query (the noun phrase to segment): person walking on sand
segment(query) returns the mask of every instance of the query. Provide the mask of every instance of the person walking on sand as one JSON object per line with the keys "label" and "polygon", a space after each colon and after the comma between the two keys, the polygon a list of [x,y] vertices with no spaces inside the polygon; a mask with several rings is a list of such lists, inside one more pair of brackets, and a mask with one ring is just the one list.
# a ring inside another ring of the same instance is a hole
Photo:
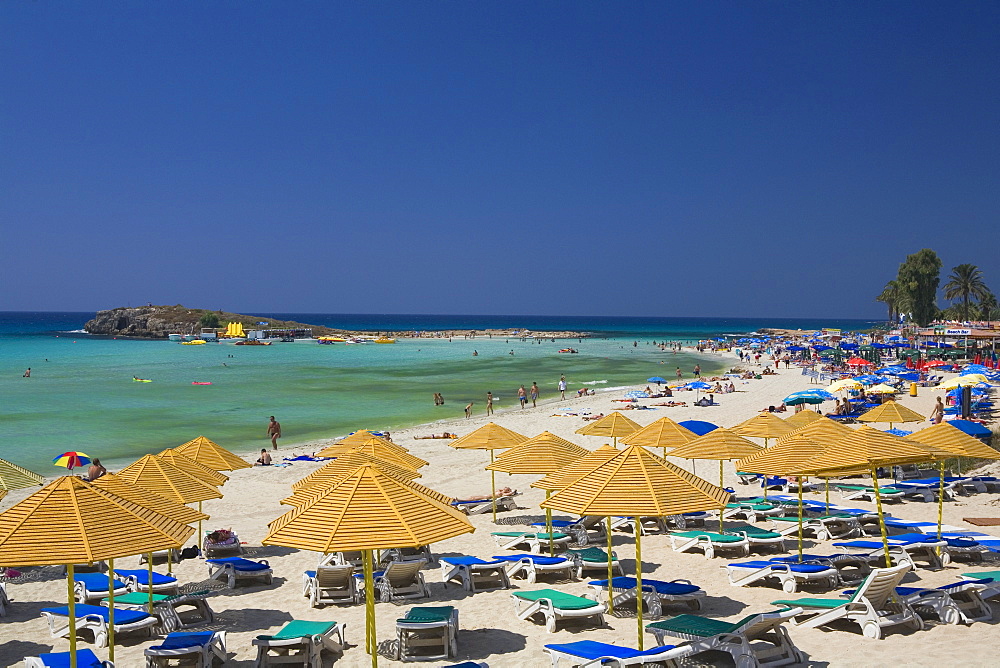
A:
{"label": "person walking on sand", "polygon": [[539,393],[539,389],[536,382],[533,382],[530,391],[530,396],[533,406],[533,407],[537,407],[537,401]]}
{"label": "person walking on sand", "polygon": [[518,398],[522,409],[526,408],[526,399],[527,401],[526,392],[524,385],[522,384],[519,389],[517,395],[518,393]]}
{"label": "person walking on sand", "polygon": [[939,395],[928,420],[935,424],[939,424],[943,421],[944,407],[942,399]]}
{"label": "person walking on sand", "polygon": [[470,402],[465,408],[465,417],[467,418],[471,418],[472,414],[472,408],[474,404],[474,402]]}
{"label": "person walking on sand", "polygon": [[558,384],[558,388],[560,393],[560,400],[565,400],[565,394],[567,383],[564,375],[562,375],[560,379]]}
{"label": "person walking on sand", "polygon": [[275,417],[271,415],[267,430],[267,434],[270,438],[274,449],[278,450],[277,439],[281,437],[281,427],[280,423],[276,421]]}
{"label": "person walking on sand", "polygon": [[486,415],[488,416],[494,414],[493,403],[493,396],[491,391],[488,391],[486,397]]}

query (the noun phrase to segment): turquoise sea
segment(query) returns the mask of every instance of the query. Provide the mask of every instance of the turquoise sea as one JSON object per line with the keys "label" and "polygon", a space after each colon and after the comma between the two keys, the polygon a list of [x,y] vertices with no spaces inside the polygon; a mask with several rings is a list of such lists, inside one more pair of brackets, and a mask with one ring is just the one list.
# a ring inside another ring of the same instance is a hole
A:
{"label": "turquoise sea", "polygon": [[[585,384],[598,390],[645,382],[651,376],[671,377],[678,365],[688,377],[697,360],[693,356],[660,351],[651,341],[687,340],[750,332],[762,327],[863,329],[869,321],[836,321],[661,318],[579,318],[575,317],[276,314],[259,315],[350,329],[408,331],[521,327],[537,330],[593,331],[593,337],[582,340],[534,343],[513,339],[400,339],[395,345],[327,345],[286,343],[263,347],[220,345],[186,346],[166,341],[123,340],[88,336],[80,331],[92,313],[0,313],[0,457],[48,474],[57,472],[50,459],[66,450],[80,450],[115,466],[203,434],[234,451],[247,451],[265,446],[268,416],[274,414],[283,426],[283,446],[344,434],[359,428],[388,429],[461,416],[466,403],[476,401],[476,413],[484,407],[486,391],[493,391],[498,409],[516,404],[516,387],[537,382],[543,399],[554,394],[560,374],[565,374],[572,392]],[[441,392],[447,404],[435,407],[432,393]],[[558,348],[577,347],[579,354],[558,354]],[[151,383],[132,382],[132,376],[153,379]],[[21,378],[27,366],[32,368],[31,378]]]}

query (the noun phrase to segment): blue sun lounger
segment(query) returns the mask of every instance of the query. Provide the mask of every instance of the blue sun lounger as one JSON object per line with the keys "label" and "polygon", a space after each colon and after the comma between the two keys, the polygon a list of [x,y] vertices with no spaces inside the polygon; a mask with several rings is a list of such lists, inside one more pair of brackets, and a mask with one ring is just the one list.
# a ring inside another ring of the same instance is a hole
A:
{"label": "blue sun lounger", "polygon": [[442,581],[446,587],[448,582],[457,580],[463,588],[472,593],[487,588],[510,588],[509,578],[506,571],[507,561],[503,560],[486,561],[477,557],[465,556],[455,556],[453,557],[441,557],[439,561],[442,572]]}
{"label": "blue sun lounger", "polygon": [[[706,591],[686,580],[663,581],[643,578],[642,585],[642,598],[648,609],[650,618],[662,617],[663,604],[683,603],[695,611],[701,609],[701,599],[706,598]],[[638,600],[637,579],[633,577],[619,576],[611,580],[613,594],[612,603],[614,607]],[[607,595],[608,579],[590,581],[590,585],[597,600],[605,600]]]}
{"label": "blue sun lounger", "polygon": [[551,557],[527,553],[505,555],[494,555],[492,559],[508,563],[506,570],[508,578],[522,576],[531,584],[535,583],[539,575],[553,573],[561,573],[567,579],[574,579],[577,568],[576,560],[570,557],[557,556]]}
{"label": "blue sun lounger", "polygon": [[583,640],[569,643],[545,645],[545,651],[550,655],[552,668],[558,668],[563,660],[568,661],[568,666],[579,666],[583,668],[595,668],[606,665],[624,666],[639,666],[649,663],[668,663],[687,656],[694,652],[692,647],[686,646],[663,645],[643,651],[611,644],[587,640]]}
{"label": "blue sun lounger", "polygon": [[264,579],[266,584],[272,584],[272,570],[266,560],[254,561],[239,557],[227,557],[229,558],[211,559],[205,560],[209,567],[209,579],[226,580],[229,588],[234,589],[237,581],[247,579]]}
{"label": "blue sun lounger", "polygon": [[224,663],[227,659],[225,631],[207,632],[174,632],[169,634],[161,644],[147,648],[144,652],[147,659],[147,668],[167,668],[171,659],[182,660],[189,656],[195,659],[197,668],[212,668],[215,658]]}
{"label": "blue sun lounger", "polygon": [[[910,564],[915,569],[918,561],[926,563],[928,568],[943,568],[944,565],[938,548],[947,548],[947,541],[938,539],[933,536],[921,534],[903,534],[887,539],[890,555],[895,555],[897,562]],[[856,540],[839,543],[833,543],[833,545],[846,551],[862,552],[873,556],[884,552],[884,546],[881,540]]]}
{"label": "blue sun lounger", "polygon": [[801,563],[786,561],[755,560],[744,562],[730,563],[726,565],[729,581],[732,586],[746,586],[764,580],[775,579],[786,593],[795,593],[799,585],[817,582],[821,582],[832,588],[840,585],[839,571],[831,565],[816,563]]}
{"label": "blue sun lounger", "polygon": [[[126,570],[122,569],[114,569],[115,575],[122,579],[130,591],[137,592],[148,592],[150,584],[149,571],[145,569]],[[152,588],[154,593],[163,594],[177,594],[179,590],[179,583],[175,576],[152,572]]]}
{"label": "blue sun lounger", "polygon": [[[70,652],[59,652],[42,654],[36,657],[24,657],[24,668],[71,668]],[[76,662],[77,668],[114,668],[114,664],[100,660],[91,649],[83,649],[76,652]]]}
{"label": "blue sun lounger", "polygon": [[[86,604],[75,604],[76,631],[86,630],[92,631],[97,647],[106,647],[108,639],[108,626],[110,619],[110,608]],[[151,632],[152,627],[158,624],[159,620],[156,616],[140,611],[116,608],[114,623],[115,635],[136,630],[144,630],[148,636]],[[50,633],[53,638],[65,637],[69,636],[69,606],[46,608],[39,611],[48,623]]]}
{"label": "blue sun lounger", "polygon": [[[109,596],[109,578],[107,574],[101,573],[81,573],[75,575],[74,590],[76,601],[83,603],[88,603]],[[115,595],[120,595],[129,592],[126,583],[114,578],[113,582]]]}

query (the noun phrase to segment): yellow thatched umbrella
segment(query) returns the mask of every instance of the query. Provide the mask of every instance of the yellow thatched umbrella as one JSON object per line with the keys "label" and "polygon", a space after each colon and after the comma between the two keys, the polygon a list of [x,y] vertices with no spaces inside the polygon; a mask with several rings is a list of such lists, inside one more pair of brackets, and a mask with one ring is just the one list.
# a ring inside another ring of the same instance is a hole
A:
{"label": "yellow thatched umbrella", "polygon": [[354,446],[360,446],[374,439],[385,445],[393,447],[408,453],[408,449],[381,437],[368,430],[360,430],[344,438],[334,442],[318,452],[316,456],[325,457],[335,457],[338,453],[342,453],[350,450]]}
{"label": "yellow thatched umbrella", "polygon": [[[298,490],[290,496],[281,500],[279,504],[300,507],[307,505],[320,496],[329,488],[337,484],[353,472],[353,470],[335,479],[328,479],[325,484]],[[426,496],[445,505],[451,506],[455,499],[437,491],[422,485],[411,479],[398,476],[377,465],[380,471],[405,483]]]}
{"label": "yellow thatched umbrella", "polygon": [[320,467],[292,484],[292,489],[297,491],[310,489],[317,486],[327,486],[331,480],[338,480],[348,473],[361,466],[367,464],[373,465],[385,472],[406,480],[411,480],[421,477],[420,473],[410,468],[385,459],[358,451],[353,451],[342,455]]}
{"label": "yellow thatched umbrella", "polygon": [[[452,447],[459,449],[481,449],[490,451],[490,463],[495,460],[494,451],[500,449],[508,449],[527,441],[528,437],[491,422],[448,444]],[[491,471],[492,518],[496,523],[496,497],[495,472]]]}
{"label": "yellow thatched umbrella", "polygon": [[324,449],[319,455],[326,457],[339,457],[351,452],[359,452],[380,458],[414,470],[424,467],[429,463],[411,454],[404,448],[379,437],[371,436],[366,440],[362,442],[353,441],[349,443],[338,443]]}
{"label": "yellow thatched umbrella", "polygon": [[920,422],[926,420],[926,417],[919,414],[907,407],[893,400],[890,400],[868,411],[857,418],[860,422],[888,422],[891,430],[894,423],[899,423]]}
{"label": "yellow thatched umbrella", "polygon": [[[55,480],[0,515],[0,563],[25,566],[40,565],[66,565],[68,575],[69,627],[71,667],[76,665],[76,630],[73,574],[75,564],[108,560],[109,564],[109,585],[114,577],[114,558],[180,547],[194,529],[73,476],[65,476]],[[109,654],[112,661],[114,654],[114,586],[109,586],[110,597]]]}
{"label": "yellow thatched umbrella", "polygon": [[[491,471],[498,471],[510,474],[539,474],[548,475],[561,469],[587,455],[589,451],[582,447],[547,431],[546,431],[504,452],[492,463],[485,468]],[[550,556],[554,553],[552,530],[551,509],[546,509],[546,526],[549,538]],[[546,499],[551,493],[546,489]]]}
{"label": "yellow thatched umbrella", "polygon": [[[964,456],[986,459],[1000,459],[1000,452],[976,439],[950,424],[946,423],[940,423],[916,432],[907,437],[922,444],[935,447],[957,456],[959,459]],[[942,534],[945,467],[945,461],[942,457],[940,461],[939,478],[939,518],[938,537]]]}
{"label": "yellow thatched umbrella", "polygon": [[887,567],[891,564],[878,481],[877,468],[880,466],[922,462],[949,456],[946,451],[908,439],[877,430],[865,425],[856,430],[852,430],[851,434],[829,444],[822,454],[804,465],[805,473],[822,475],[867,466],[871,475],[876,495],[876,502]]}
{"label": "yellow thatched umbrella", "polygon": [[109,473],[97,479],[92,484],[137,504],[151,509],[182,524],[187,524],[208,519],[208,515],[174,500],[153,492],[142,486],[129,483],[116,474]]}
{"label": "yellow thatched umbrella", "polygon": [[177,451],[177,449],[165,449],[156,455],[178,468],[210,485],[217,487],[226,483],[230,479],[226,475],[208,466],[201,463],[196,460]]}
{"label": "yellow thatched umbrella", "polygon": [[[760,451],[761,447],[728,429],[720,428],[707,433],[684,445],[678,447],[671,451],[670,456],[688,459],[706,459],[719,461],[719,487],[724,489],[724,461],[743,458]],[[723,525],[723,513],[719,513],[720,532]]]}
{"label": "yellow thatched umbrella", "polygon": [[797,427],[788,423],[770,412],[762,412],[731,428],[732,432],[744,437],[764,438],[766,448],[770,438],[777,438],[794,431]]}
{"label": "yellow thatched umbrella", "polygon": [[0,491],[3,491],[5,496],[6,491],[36,486],[40,486],[44,484],[44,478],[40,475],[10,462],[0,459]]}
{"label": "yellow thatched umbrella", "polygon": [[367,647],[372,659],[372,665],[377,667],[377,651],[374,619],[373,550],[389,548],[419,547],[475,530],[464,515],[451,507],[427,497],[405,482],[386,475],[373,466],[365,465],[355,470],[337,484],[327,489],[310,504],[292,511],[283,522],[274,522],[263,544],[309,550],[321,553],[357,550],[364,551]]}
{"label": "yellow thatched umbrella", "polygon": [[[616,515],[634,516],[636,525],[636,590],[642,592],[641,530],[639,530],[641,517],[670,515],[713,509],[722,510],[730,497],[727,492],[690,473],[663,460],[639,445],[631,445],[572,484],[559,491],[543,503],[543,507],[585,515],[611,516]],[[642,595],[637,596],[639,649],[643,647],[642,626]],[[609,614],[613,612],[613,598],[612,575],[609,570],[608,582],[609,600]],[[610,529],[607,553],[611,554]]]}
{"label": "yellow thatched umbrella", "polygon": [[805,409],[797,412],[785,419],[785,422],[795,428],[802,427],[825,416],[811,409]]}
{"label": "yellow thatched umbrella", "polygon": [[667,448],[677,447],[697,438],[697,434],[667,417],[663,417],[621,439],[624,445],[641,445],[648,448],[661,447],[665,457]]}
{"label": "yellow thatched umbrella", "polygon": [[251,464],[205,437],[200,436],[175,448],[179,452],[217,471],[232,471],[244,468],[252,468]]}
{"label": "yellow thatched umbrella", "polygon": [[640,425],[618,412],[614,411],[600,419],[592,422],[576,431],[580,435],[608,437],[613,439],[613,445],[617,447],[617,439],[628,436],[639,430]]}
{"label": "yellow thatched umbrella", "polygon": [[573,462],[564,468],[547,475],[531,484],[531,487],[542,489],[548,491],[557,491],[566,487],[575,482],[597,468],[605,462],[616,456],[620,451],[607,444]]}

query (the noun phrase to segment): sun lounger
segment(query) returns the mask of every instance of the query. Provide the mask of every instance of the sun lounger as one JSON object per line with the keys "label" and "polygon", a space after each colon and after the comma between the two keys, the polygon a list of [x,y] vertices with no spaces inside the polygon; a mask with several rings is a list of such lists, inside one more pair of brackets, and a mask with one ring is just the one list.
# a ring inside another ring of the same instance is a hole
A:
{"label": "sun lounger", "polygon": [[380,563],[382,566],[394,561],[399,562],[418,561],[422,560],[429,564],[436,564],[437,560],[429,546],[425,546],[402,548],[390,548],[381,552],[379,557]]}
{"label": "sun lounger", "polygon": [[[212,532],[206,535],[204,539],[202,548],[204,558],[209,559],[237,556],[241,555],[243,551],[238,535],[228,530],[221,530]],[[217,540],[210,540],[213,535],[217,536]]]}
{"label": "sun lounger", "polygon": [[[935,588],[911,587],[895,587],[895,594],[918,611],[924,609],[936,615],[941,622],[947,624],[968,624],[974,621],[985,621],[993,619],[992,610],[979,594],[987,586],[980,582],[967,580],[953,583]],[[843,596],[851,596],[854,592],[850,590],[842,593]]]}
{"label": "sun lounger", "polygon": [[[929,535],[917,534],[905,534],[892,537],[888,539],[889,550],[890,556],[894,558],[897,563],[909,563],[915,568],[920,564],[925,564],[927,568],[938,569],[942,568],[949,559],[946,552],[942,552],[939,548],[946,548],[948,542]],[[884,546],[881,540],[855,540],[841,543],[833,543],[834,546],[847,551],[866,553],[872,556],[884,553]]]}
{"label": "sun lounger", "polygon": [[[24,657],[24,668],[69,668],[71,665],[69,652],[39,654],[37,657]],[[91,649],[76,650],[76,668],[115,668],[113,663],[100,660]]]}
{"label": "sun lounger", "polygon": [[784,515],[786,511],[785,507],[779,505],[767,503],[743,503],[738,502],[727,504],[722,516],[727,519],[732,518],[743,518],[752,523],[756,522],[761,518]]}
{"label": "sun lounger", "polygon": [[[162,632],[170,632],[198,624],[211,623],[214,619],[214,613],[207,602],[208,590],[204,591],[174,595],[153,594],[153,608],[149,608],[149,594],[141,592],[131,592],[115,598],[116,609],[120,608],[145,612],[149,612],[159,619],[159,628],[155,630]],[[179,609],[186,606],[193,608],[197,613],[197,617],[192,620],[188,614],[182,619]],[[106,606],[111,602],[107,599],[102,599],[101,604]]]}
{"label": "sun lounger", "polygon": [[[902,492],[905,498],[913,498],[925,502],[931,502],[936,500],[941,488],[937,485],[907,481],[884,486],[880,490],[883,495],[897,491]],[[949,485],[945,485],[945,500],[950,500],[954,498],[949,489]]]}
{"label": "sun lounger", "polygon": [[[871,486],[837,483],[833,485],[840,491],[843,498],[851,500],[858,499],[868,500],[874,502],[876,498],[875,488]],[[879,492],[882,502],[895,501],[902,501],[905,494],[904,490],[887,488],[887,486],[881,486]]]}
{"label": "sun lounger", "polygon": [[802,610],[798,608],[773,612],[754,614],[732,623],[689,614],[679,616],[647,625],[646,630],[654,635],[659,643],[663,643],[665,637],[686,639],[693,654],[709,651],[720,651],[729,653],[740,668],[754,666],[779,666],[805,662],[805,657],[793,643],[783,625],[787,621]]}
{"label": "sun lounger", "polygon": [[529,584],[534,584],[537,580],[538,576],[552,573],[561,574],[566,579],[574,579],[577,568],[575,560],[566,556],[551,557],[532,554],[515,554],[511,555],[494,555],[493,559],[507,562],[506,571],[508,578],[524,577]]}
{"label": "sun lounger", "polygon": [[353,565],[319,566],[315,571],[304,571],[303,576],[303,596],[309,598],[311,606],[315,608],[321,607],[325,603],[357,603],[359,599]]}
{"label": "sun lounger", "polygon": [[675,661],[693,653],[689,646],[662,645],[644,651],[616,645],[587,640],[568,643],[545,645],[545,651],[550,655],[552,668],[558,668],[562,665],[575,666],[582,668],[597,668],[601,666],[614,666],[619,667],[640,666],[652,663],[672,666]]}
{"label": "sun lounger", "polygon": [[870,574],[873,566],[883,563],[880,559],[880,555],[856,554],[843,553],[822,555],[803,553],[801,562],[798,555],[783,557],[772,557],[768,561],[779,563],[806,563],[819,564],[836,568],[841,582],[848,584],[860,582]]}
{"label": "sun lounger", "polygon": [[[98,600],[109,595],[109,576],[102,573],[82,573],[74,576],[74,593],[76,601],[83,603],[87,603]],[[127,593],[128,589],[125,582],[115,579],[113,583],[115,596]]]}
{"label": "sun lounger", "polygon": [[[85,630],[93,632],[95,645],[106,648],[108,639],[109,608],[87,604],[76,604],[75,611],[77,632]],[[115,608],[114,630],[116,635],[136,631],[143,631],[149,635],[153,626],[158,624],[158,618],[146,612]],[[69,606],[42,609],[41,613],[47,622],[52,638],[69,637]]]}
{"label": "sun lounger", "polygon": [[977,573],[964,573],[960,576],[966,580],[973,580],[984,586],[979,592],[982,599],[991,599],[1000,596],[1000,570],[994,570],[992,571],[984,571]]}
{"label": "sun lounger", "polygon": [[795,593],[800,584],[821,583],[831,588],[838,586],[840,579],[838,570],[832,566],[814,563],[779,562],[770,561],[750,561],[726,564],[730,584],[734,586],[745,586],[762,581],[776,580],[786,593]]}
{"label": "sun lounger", "polygon": [[[694,610],[701,609],[701,601],[706,595],[705,591],[687,580],[674,580],[669,582],[643,578],[642,585],[642,597],[651,618],[661,617],[663,604],[675,604],[682,603]],[[613,594],[612,603],[614,607],[636,601],[638,597],[636,577],[616,577],[611,580]],[[608,579],[591,581],[589,584],[594,591],[594,600],[606,600]]]}
{"label": "sun lounger", "polygon": [[[422,560],[414,562],[392,562],[382,571],[377,571],[373,574],[374,580],[374,586],[380,601],[385,602],[390,602],[395,600],[425,598],[430,596],[430,591],[420,570],[427,564]],[[354,577],[359,580],[363,580],[363,574],[357,572]],[[366,595],[362,586],[358,591],[361,598]]]}
{"label": "sun lounger", "polygon": [[339,654],[343,652],[345,644],[346,625],[336,622],[324,622],[293,620],[288,622],[274,635],[258,635],[251,643],[258,648],[256,667],[261,668],[277,665],[297,664],[309,668],[323,668],[322,654],[324,650]]}
{"label": "sun lounger", "polygon": [[213,668],[216,660],[221,663],[227,661],[226,638],[226,631],[209,631],[207,632],[174,632],[169,634],[160,645],[156,645],[145,649],[146,668],[167,668],[173,660],[187,661],[194,659],[193,665],[199,668]]}
{"label": "sun lounger", "polygon": [[543,589],[534,591],[517,591],[511,593],[515,606],[515,613],[519,619],[526,620],[535,615],[543,615],[547,632],[555,632],[557,621],[574,618],[596,617],[597,624],[604,625],[603,615],[606,610],[604,604],[585,598],[568,594],[551,589]]}
{"label": "sun lounger", "polygon": [[331,565],[353,565],[357,569],[361,569],[363,565],[363,551],[342,551],[321,555],[318,565],[319,567]]}
{"label": "sun lounger", "polygon": [[497,512],[515,510],[517,507],[513,495],[499,496],[492,500],[457,500],[452,502],[452,506],[468,515],[475,515],[488,513],[492,512],[495,504]]}
{"label": "sun lounger", "polygon": [[666,525],[668,529],[685,530],[689,528],[704,527],[707,520],[713,517],[713,513],[703,512],[693,512],[677,515],[671,515],[664,518]]}
{"label": "sun lounger", "polygon": [[[550,523],[553,529],[573,537],[573,543],[581,546],[606,540],[605,518],[598,516],[585,516],[574,520],[554,520]],[[548,525],[544,522],[531,523],[531,526],[544,527]]]}
{"label": "sun lounger", "polygon": [[4,582],[0,582],[0,617],[6,616],[7,610],[11,605],[11,601],[8,597],[6,591],[6,586]]}
{"label": "sun lounger", "polygon": [[[415,660],[438,660],[456,656],[458,652],[457,638],[459,629],[458,610],[452,606],[441,606],[437,607],[416,607],[409,609],[404,617],[396,620],[396,631],[395,658],[402,661]],[[432,652],[421,651],[432,647]]]}
{"label": "sun lounger", "polygon": [[[522,546],[527,546],[530,552],[537,554],[550,544],[550,534],[544,532],[540,533],[530,532],[492,532],[491,534],[499,547],[506,549],[518,549]],[[572,541],[571,536],[554,531],[551,535],[551,543],[556,547],[562,549]]]}
{"label": "sun lounger", "polygon": [[510,583],[506,570],[507,562],[502,560],[486,561],[476,557],[461,556],[441,557],[440,562],[442,573],[442,580],[446,587],[448,582],[457,580],[464,589],[472,593],[489,588],[497,588],[510,589]]}
{"label": "sun lounger", "polygon": [[[825,540],[833,538],[851,538],[862,534],[861,526],[856,518],[846,515],[819,515],[821,516],[803,517],[802,526],[804,535],[812,535],[818,540]],[[797,535],[799,523],[798,517],[771,517],[772,529],[785,536]]]}
{"label": "sun lounger", "polygon": [[797,492],[800,486],[803,492],[810,492],[816,490],[816,484],[805,480],[794,481],[781,477],[769,477],[761,481],[761,486],[769,490],[775,490],[787,493]]}
{"label": "sun lounger", "polygon": [[669,534],[673,551],[684,552],[696,549],[702,550],[706,558],[714,558],[716,550],[728,551],[737,549],[745,558],[750,552],[750,543],[745,535],[722,534],[704,531],[686,531]]}
{"label": "sun lounger", "polygon": [[908,625],[917,630],[924,629],[924,623],[910,605],[895,595],[894,591],[911,567],[909,563],[890,568],[874,570],[855,591],[848,601],[838,598],[807,598],[773,601],[774,605],[784,605],[796,610],[794,623],[805,628],[819,627],[843,619],[858,623],[865,637],[879,640],[882,636],[882,629],[902,624]]}
{"label": "sun lounger", "polygon": [[784,537],[782,534],[770,531],[751,525],[735,525],[725,527],[725,533],[731,535],[744,536],[749,542],[750,549],[765,547],[775,547],[780,551],[784,551]]}
{"label": "sun lounger", "polygon": [[[169,556],[169,561],[175,564],[181,562],[181,551],[178,549],[172,548],[168,550],[153,551],[152,554],[153,563],[161,562],[166,563]],[[147,553],[143,553],[139,555],[139,565],[144,564],[148,562],[149,554]]]}
{"label": "sun lounger", "polygon": [[[582,578],[585,570],[600,571],[606,574],[608,566],[608,555],[607,551],[600,548],[592,547],[587,548],[573,549],[566,550],[566,556],[574,559],[577,571],[576,574],[578,578]],[[616,554],[612,551],[611,556],[611,565],[612,573],[616,572],[620,575],[624,575],[624,570],[619,561]]]}
{"label": "sun lounger", "polygon": [[[120,569],[115,569],[114,574],[122,579],[131,592],[148,592],[150,587],[149,571],[145,569],[128,570]],[[152,576],[152,589],[154,593],[165,594],[176,594],[179,590],[179,584],[176,577],[153,572]]]}
{"label": "sun lounger", "polygon": [[221,580],[225,579],[229,588],[235,588],[237,581],[244,580],[264,579],[266,585],[272,583],[272,570],[266,560],[253,561],[238,557],[219,559],[207,559],[209,570],[209,578]]}

